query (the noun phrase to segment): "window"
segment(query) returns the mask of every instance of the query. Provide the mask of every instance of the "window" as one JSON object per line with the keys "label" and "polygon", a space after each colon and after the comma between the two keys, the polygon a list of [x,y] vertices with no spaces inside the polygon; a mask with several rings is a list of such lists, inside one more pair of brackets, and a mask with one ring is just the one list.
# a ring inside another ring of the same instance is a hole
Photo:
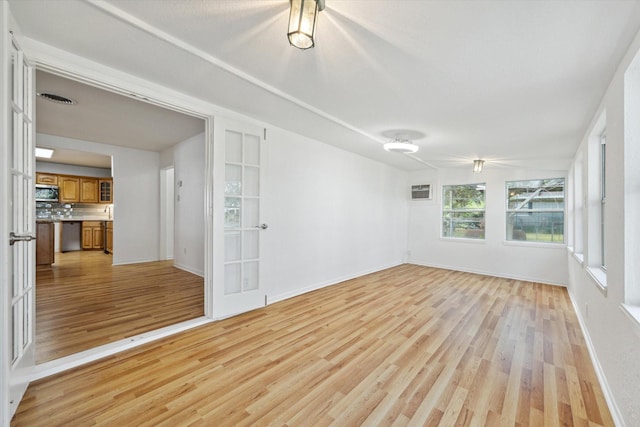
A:
{"label": "window", "polygon": [[587,270],[597,283],[600,289],[604,291],[607,285],[605,262],[605,228],[604,224],[605,218],[605,192],[606,134],[606,114],[603,113],[595,126],[588,140],[586,187],[586,194],[587,198],[586,211],[587,226],[585,255]]}
{"label": "window", "polygon": [[478,239],[484,239],[485,235],[485,183],[480,184],[460,185],[451,185],[443,187],[443,219],[442,236],[445,237]]}
{"label": "window", "polygon": [[565,181],[563,177],[553,179],[541,179],[522,181],[510,181],[506,183],[507,199],[507,240],[552,243],[564,243],[564,193]]}

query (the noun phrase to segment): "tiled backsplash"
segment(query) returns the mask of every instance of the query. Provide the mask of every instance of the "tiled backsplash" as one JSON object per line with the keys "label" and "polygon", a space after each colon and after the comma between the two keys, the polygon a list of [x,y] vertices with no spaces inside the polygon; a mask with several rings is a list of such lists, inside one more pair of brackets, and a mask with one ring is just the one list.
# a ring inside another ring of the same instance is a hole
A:
{"label": "tiled backsplash", "polygon": [[97,204],[81,204],[75,203],[71,204],[51,203],[38,202],[36,205],[36,217],[39,219],[50,219],[67,218],[86,217],[88,216],[102,218],[106,220],[112,218],[113,214],[113,205]]}

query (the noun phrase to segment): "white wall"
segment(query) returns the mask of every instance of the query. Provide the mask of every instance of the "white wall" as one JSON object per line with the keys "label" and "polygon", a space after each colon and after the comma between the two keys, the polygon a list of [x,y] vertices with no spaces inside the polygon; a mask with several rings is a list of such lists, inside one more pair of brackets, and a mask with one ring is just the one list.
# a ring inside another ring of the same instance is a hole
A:
{"label": "white wall", "polygon": [[365,158],[284,130],[270,129],[265,143],[267,148],[266,175],[264,187],[263,221],[270,226],[262,235],[266,250],[262,257],[262,265],[269,303],[330,284],[402,263],[406,247],[407,189],[407,173]]}
{"label": "white wall", "polygon": [[[639,229],[628,226],[638,222],[638,203],[633,210],[630,202],[638,200],[638,182],[625,182],[625,168],[630,168],[627,172],[637,171],[637,163],[625,162],[625,128],[638,122],[639,111],[625,113],[624,73],[640,46],[640,38],[636,37],[617,71],[585,136],[581,146],[580,157],[576,157],[574,164],[580,162],[587,165],[587,141],[602,113],[606,111],[607,157],[605,231],[605,251],[607,255],[606,291],[602,290],[586,269],[588,262],[583,263],[570,253],[568,257],[569,273],[569,290],[588,339],[597,358],[596,366],[605,384],[605,392],[610,393],[612,410],[621,425],[640,426],[640,326],[621,309],[625,296],[625,286],[640,287],[637,281],[638,259],[629,252],[625,253],[625,247],[639,246],[640,236],[633,232]],[[583,223],[584,243],[588,242],[588,224],[589,212],[586,211]],[[584,189],[588,178],[588,172],[584,171],[582,176]],[[585,262],[589,259],[589,247],[584,247]],[[625,275],[625,268],[636,271],[636,275]],[[630,92],[626,96],[638,98],[638,94]],[[638,143],[637,135],[627,135]],[[626,114],[632,122],[625,124]],[[635,89],[640,87],[636,82]]]}
{"label": "white wall", "polygon": [[114,245],[113,264],[123,264],[159,260],[159,153],[133,149],[37,133],[37,142],[52,148],[79,149],[83,151],[113,156],[114,202]]}
{"label": "white wall", "polygon": [[204,276],[204,244],[205,240],[204,229],[204,196],[205,166],[205,134],[201,133],[173,147],[174,171],[174,235],[173,254],[175,266],[201,276]]}
{"label": "white wall", "polygon": [[[507,242],[505,238],[506,220],[505,181],[566,177],[566,171],[556,171],[505,169],[485,165],[485,171],[476,175],[472,171],[472,163],[467,168],[445,169],[414,172],[410,174],[410,185],[432,184],[433,199],[425,201],[411,201],[409,205],[409,235],[408,239],[409,262],[417,264],[545,283],[565,285],[569,282],[566,261],[566,248],[564,244],[553,245],[518,242]],[[485,240],[441,238],[441,201],[443,185],[471,184],[474,183],[486,183]]]}
{"label": "white wall", "polygon": [[36,161],[36,171],[40,172],[58,174],[65,174],[83,176],[103,178],[111,178],[111,168],[99,168],[57,163],[40,161]]}

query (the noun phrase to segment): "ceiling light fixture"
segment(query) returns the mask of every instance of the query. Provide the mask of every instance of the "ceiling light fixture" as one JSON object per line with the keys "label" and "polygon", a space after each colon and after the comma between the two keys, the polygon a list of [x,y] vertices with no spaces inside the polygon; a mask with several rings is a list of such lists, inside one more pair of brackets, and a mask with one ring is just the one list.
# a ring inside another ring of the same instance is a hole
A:
{"label": "ceiling light fixture", "polygon": [[418,151],[419,147],[407,139],[402,139],[396,138],[389,142],[385,143],[383,147],[387,151],[391,152],[408,153],[414,153]]}
{"label": "ceiling light fixture", "polygon": [[35,156],[39,158],[47,158],[47,159],[51,158],[54,152],[54,150],[52,149],[36,147],[35,150]]}
{"label": "ceiling light fixture", "polygon": [[476,173],[480,173],[483,171],[484,161],[485,160],[474,160],[473,172]]}
{"label": "ceiling light fixture", "polygon": [[288,38],[291,45],[302,50],[313,48],[315,44],[314,38],[317,21],[318,13],[324,9],[325,5],[325,0],[290,0],[291,9],[290,12],[288,32]]}

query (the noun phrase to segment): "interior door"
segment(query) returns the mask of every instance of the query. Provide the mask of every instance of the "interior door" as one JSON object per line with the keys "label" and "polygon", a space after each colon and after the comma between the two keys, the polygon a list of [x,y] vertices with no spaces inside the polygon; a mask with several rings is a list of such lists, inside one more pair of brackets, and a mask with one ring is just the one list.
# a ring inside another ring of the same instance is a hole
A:
{"label": "interior door", "polygon": [[214,256],[213,317],[218,318],[226,317],[264,306],[266,302],[266,295],[261,278],[260,258],[262,242],[262,234],[266,232],[267,225],[262,222],[261,211],[264,153],[263,129],[227,120],[216,120],[214,128],[214,168],[216,172],[214,180]]}
{"label": "interior door", "polygon": [[35,296],[35,210],[34,190],[35,186],[34,137],[34,90],[33,69],[27,61],[14,38],[10,38],[10,65],[9,82],[10,86],[9,107],[9,131],[8,152],[9,168],[8,187],[10,204],[7,221],[10,229],[10,236],[8,256],[8,266],[10,270],[10,311],[11,315],[10,328],[10,389],[11,413],[14,412],[28,384],[17,371],[34,366]]}

